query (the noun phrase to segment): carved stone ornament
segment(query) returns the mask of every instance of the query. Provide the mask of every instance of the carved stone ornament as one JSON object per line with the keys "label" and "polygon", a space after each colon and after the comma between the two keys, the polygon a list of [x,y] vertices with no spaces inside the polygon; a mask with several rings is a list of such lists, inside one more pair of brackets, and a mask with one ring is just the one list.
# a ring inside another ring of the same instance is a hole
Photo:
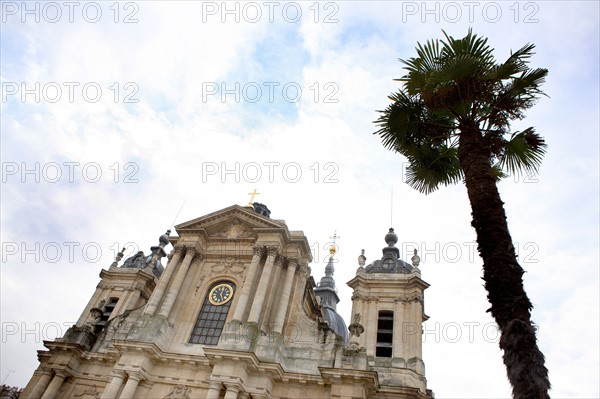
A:
{"label": "carved stone ornament", "polygon": [[98,308],[92,308],[91,310],[90,308],[90,313],[88,318],[85,322],[85,326],[93,328],[94,325],[98,322],[99,322],[103,313],[102,309]]}
{"label": "carved stone ornament", "polygon": [[303,278],[307,278],[310,276],[311,272],[311,268],[306,265],[308,264],[302,264],[297,267],[296,272],[299,276]]}
{"label": "carved stone ornament", "polygon": [[260,258],[264,254],[265,250],[266,249],[262,246],[254,246],[253,249],[253,254],[254,256],[258,256]]}
{"label": "carved stone ornament", "polygon": [[212,266],[212,272],[220,274],[224,273],[236,275],[241,275],[245,269],[245,266],[239,263],[227,262],[228,261],[223,261],[219,263]]}
{"label": "carved stone ornament", "polygon": [[96,399],[100,397],[100,392],[98,391],[96,386],[79,386],[75,391],[76,393],[72,396],[76,398],[87,399]]}
{"label": "carved stone ornament", "polygon": [[351,334],[351,336],[355,336],[358,337],[364,332],[364,328],[360,323],[361,317],[359,313],[355,313],[354,317],[353,322],[348,328]]}
{"label": "carved stone ornament", "polygon": [[190,397],[191,389],[185,385],[180,384],[175,387],[173,387],[169,393],[163,398],[165,399],[190,399]]}
{"label": "carved stone ornament", "polygon": [[367,298],[367,297],[358,293],[353,293],[352,297],[351,295],[351,300],[353,301],[357,300],[361,301],[365,301]]}
{"label": "carved stone ornament", "polygon": [[267,248],[267,253],[269,257],[274,257],[278,255],[279,253],[279,247],[275,246],[270,246],[268,247]]}
{"label": "carved stone ornament", "polygon": [[366,348],[362,347],[360,347],[360,343],[359,342],[355,340],[350,340],[348,348],[345,348],[343,352],[345,356],[349,356],[366,355]]}
{"label": "carved stone ornament", "polygon": [[185,245],[185,255],[186,257],[190,257],[192,259],[198,255],[201,255],[200,252],[195,246],[191,245],[187,245],[186,247]]}
{"label": "carved stone ornament", "polygon": [[232,239],[251,235],[251,232],[249,228],[238,220],[234,219],[228,226],[227,234],[227,238]]}
{"label": "carved stone ornament", "polygon": [[238,219],[233,219],[225,226],[223,231],[213,233],[212,236],[217,237],[224,237],[228,239],[235,239],[245,237],[250,237],[255,236],[251,228]]}
{"label": "carved stone ornament", "polygon": [[178,244],[174,246],[172,252],[171,250],[171,254],[179,253],[180,257],[183,252],[184,252],[185,248],[185,246],[180,244]]}
{"label": "carved stone ornament", "polygon": [[413,302],[418,302],[423,303],[423,295],[420,293],[413,293],[413,294],[406,296],[394,298],[394,302],[398,303],[399,302],[405,304],[407,304]]}

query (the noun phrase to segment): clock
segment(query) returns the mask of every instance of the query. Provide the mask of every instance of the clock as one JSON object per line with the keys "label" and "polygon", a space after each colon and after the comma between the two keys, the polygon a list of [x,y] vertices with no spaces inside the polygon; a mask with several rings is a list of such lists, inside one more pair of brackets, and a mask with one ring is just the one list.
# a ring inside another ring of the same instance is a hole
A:
{"label": "clock", "polygon": [[223,283],[217,285],[210,291],[209,296],[209,300],[211,304],[218,306],[223,305],[230,301],[233,296],[233,287],[229,284]]}

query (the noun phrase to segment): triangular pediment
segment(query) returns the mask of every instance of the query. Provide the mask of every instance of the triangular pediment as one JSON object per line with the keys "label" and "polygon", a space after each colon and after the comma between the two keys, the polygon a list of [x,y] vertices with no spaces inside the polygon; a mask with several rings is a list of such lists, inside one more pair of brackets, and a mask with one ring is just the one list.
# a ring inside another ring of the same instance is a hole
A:
{"label": "triangular pediment", "polygon": [[229,207],[177,225],[174,227],[180,236],[189,233],[196,233],[203,232],[212,237],[220,237],[230,239],[256,237],[255,229],[285,229],[286,227],[284,223],[263,216],[255,213],[253,209],[234,205]]}

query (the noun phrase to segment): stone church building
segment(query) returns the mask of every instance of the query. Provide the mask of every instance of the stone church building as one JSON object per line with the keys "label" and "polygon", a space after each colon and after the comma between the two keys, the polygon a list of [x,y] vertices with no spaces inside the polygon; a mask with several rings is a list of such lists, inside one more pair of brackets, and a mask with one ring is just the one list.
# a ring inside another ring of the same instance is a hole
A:
{"label": "stone church building", "polygon": [[[132,398],[319,399],[333,398],[418,399],[434,398],[427,386],[422,355],[421,324],[426,318],[423,309],[423,292],[429,285],[422,279],[416,250],[411,265],[399,259],[398,239],[392,228],[385,236],[386,245],[381,258],[366,266],[364,254],[359,256],[357,274],[347,284],[353,289],[351,323],[348,327],[336,310],[339,299],[334,278],[334,247],[324,275],[317,284],[309,268],[312,258],[308,240],[301,231],[290,231],[284,221],[271,219],[267,206],[255,203],[246,207],[235,205],[175,226],[177,237],[164,234],[148,256],[141,251],[120,264],[123,254],[119,254],[108,270],[101,270],[99,283],[77,322],[59,339],[43,342],[47,350],[37,351],[40,364],[22,393],[20,398],[128,399]],[[168,255],[164,248],[170,244],[174,247]]]}

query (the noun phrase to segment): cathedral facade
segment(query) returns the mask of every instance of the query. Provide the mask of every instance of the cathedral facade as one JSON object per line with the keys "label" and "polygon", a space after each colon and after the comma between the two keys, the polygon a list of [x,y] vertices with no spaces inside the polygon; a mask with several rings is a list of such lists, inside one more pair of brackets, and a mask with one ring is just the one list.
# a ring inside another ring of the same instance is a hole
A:
{"label": "cathedral facade", "polygon": [[[400,259],[393,228],[388,232],[382,258],[366,266],[364,254],[360,256],[356,276],[347,284],[353,289],[351,323],[348,327],[335,308],[339,300],[333,276],[335,267],[331,258],[320,281],[316,283],[309,268],[312,258],[308,240],[301,231],[290,231],[284,221],[272,219],[266,206],[255,202],[251,207],[232,206],[176,226],[176,238],[166,232],[147,256],[141,251],[121,263],[122,252],[108,269],[100,272],[101,280],[77,322],[59,339],[43,342],[47,350],[37,351],[40,365],[21,394],[21,398],[129,399],[134,398],[282,399],[375,398],[430,399],[434,396],[427,386],[422,356],[421,325],[426,318],[423,309],[423,292],[429,285],[422,280],[416,251],[411,265]],[[167,255],[165,249],[170,243],[174,249]]]}

